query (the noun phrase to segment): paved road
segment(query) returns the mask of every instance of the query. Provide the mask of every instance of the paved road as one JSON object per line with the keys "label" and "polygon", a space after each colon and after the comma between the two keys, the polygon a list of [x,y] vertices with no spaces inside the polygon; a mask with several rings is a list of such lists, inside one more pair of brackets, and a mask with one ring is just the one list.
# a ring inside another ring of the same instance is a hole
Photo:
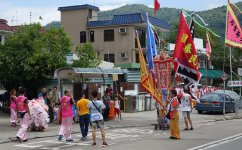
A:
{"label": "paved road", "polygon": [[74,141],[73,143],[57,142],[57,137],[53,137],[43,138],[31,140],[25,143],[15,143],[17,142],[10,143],[0,144],[0,150],[11,150],[15,149],[20,150],[34,150],[32,149],[41,150],[84,150],[95,149],[118,150],[124,149],[131,150],[137,149],[142,150],[158,150],[187,150],[200,150],[204,149],[213,150],[241,150],[242,144],[242,120],[232,120],[228,121],[212,122],[203,123],[199,123],[195,124],[195,131],[181,131],[182,140],[174,141],[169,139],[169,131],[154,131],[152,127],[121,128],[117,129],[112,129],[106,130],[107,141],[109,146],[105,147],[101,147],[100,135],[97,142],[97,146],[93,147],[91,145],[92,143],[90,135],[88,141],[84,142],[80,141],[80,134],[73,134]]}

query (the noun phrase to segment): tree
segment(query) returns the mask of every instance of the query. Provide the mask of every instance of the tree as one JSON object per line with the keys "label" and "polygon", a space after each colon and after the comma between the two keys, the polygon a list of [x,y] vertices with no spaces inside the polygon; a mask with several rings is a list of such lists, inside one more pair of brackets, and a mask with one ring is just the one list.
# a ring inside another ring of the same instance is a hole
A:
{"label": "tree", "polygon": [[36,92],[38,87],[42,85],[45,80],[53,78],[54,71],[58,68],[67,66],[65,58],[66,54],[70,52],[71,45],[70,40],[66,34],[63,29],[57,29],[53,27],[47,30],[43,30],[39,24],[32,24],[23,26],[18,29],[15,34],[9,36],[4,46],[0,47],[0,81],[3,86],[8,90],[12,88],[16,88],[19,86],[23,86],[32,92]]}
{"label": "tree", "polygon": [[100,63],[100,59],[98,57],[91,44],[90,43],[86,43],[81,46],[82,45],[78,45],[76,48],[76,52],[79,59],[74,61],[72,66],[74,67],[89,68],[97,67]]}

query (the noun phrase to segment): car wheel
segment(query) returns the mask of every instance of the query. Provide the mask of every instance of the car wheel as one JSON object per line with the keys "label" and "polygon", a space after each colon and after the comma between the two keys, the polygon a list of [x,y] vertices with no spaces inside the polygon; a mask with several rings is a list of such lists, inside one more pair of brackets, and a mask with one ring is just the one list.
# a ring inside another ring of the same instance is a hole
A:
{"label": "car wheel", "polygon": [[202,114],[204,112],[202,110],[198,110],[198,114]]}

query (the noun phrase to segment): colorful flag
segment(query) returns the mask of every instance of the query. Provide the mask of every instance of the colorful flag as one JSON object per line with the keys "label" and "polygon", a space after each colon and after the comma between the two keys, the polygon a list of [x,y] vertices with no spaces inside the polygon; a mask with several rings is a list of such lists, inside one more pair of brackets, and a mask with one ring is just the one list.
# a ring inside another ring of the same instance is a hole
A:
{"label": "colorful flag", "polygon": [[141,80],[141,86],[145,89],[148,94],[149,92],[151,96],[162,106],[163,106],[162,102],[161,101],[161,95],[158,94],[155,86],[153,80],[154,82],[152,74],[147,70],[146,64],[142,51],[140,44],[139,37],[138,38],[138,34],[136,31],[136,38],[138,46],[139,58],[140,64]]}
{"label": "colorful flag", "polygon": [[228,1],[227,8],[227,16],[225,37],[225,44],[232,47],[242,48],[242,32],[240,24],[238,19],[232,7],[232,4],[229,2]]}
{"label": "colorful flag", "polygon": [[189,85],[195,83],[199,82],[201,76],[198,70],[198,58],[195,47],[193,41],[191,33],[183,14],[183,11],[182,11],[180,16],[180,20],[179,25],[174,52],[173,59],[174,57],[174,67],[176,74],[176,76],[181,77],[186,81],[189,81]]}
{"label": "colorful flag", "polygon": [[209,34],[210,33],[206,32],[206,54],[208,58],[209,61],[210,59],[210,55],[212,50],[210,42]]}
{"label": "colorful flag", "polygon": [[195,36],[195,28],[194,19],[192,18],[190,26],[190,30],[193,40]]}
{"label": "colorful flag", "polygon": [[146,34],[147,42],[147,55],[149,68],[151,71],[155,71],[153,70],[154,68],[153,58],[156,56],[158,52],[157,53],[157,48],[155,40],[155,35],[151,27],[152,25],[150,24],[148,14],[146,14],[147,22],[147,27],[146,25],[147,30],[146,32],[147,36]]}
{"label": "colorful flag", "polygon": [[160,8],[160,4],[158,0],[154,0],[154,13],[156,13]]}

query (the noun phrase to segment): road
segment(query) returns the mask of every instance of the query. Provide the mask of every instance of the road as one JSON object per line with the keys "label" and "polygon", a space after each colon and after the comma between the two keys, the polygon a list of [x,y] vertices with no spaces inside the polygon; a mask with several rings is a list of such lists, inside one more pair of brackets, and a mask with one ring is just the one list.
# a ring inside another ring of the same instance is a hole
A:
{"label": "road", "polygon": [[81,142],[79,134],[73,134],[74,142],[72,143],[58,142],[56,137],[50,137],[42,138],[31,140],[25,143],[20,143],[14,142],[10,143],[0,144],[0,150],[12,150],[14,149],[21,150],[82,150],[96,149],[115,150],[123,150],[121,149],[133,150],[137,149],[142,150],[179,150],[206,150],[204,149],[213,150],[241,150],[242,144],[242,120],[229,120],[227,121],[211,122],[195,124],[195,131],[181,131],[181,140],[169,140],[169,131],[165,131],[161,130],[155,131],[152,126],[146,127],[128,128],[110,129],[106,130],[106,135],[109,146],[103,147],[101,146],[100,135],[97,142],[97,146],[93,147],[91,146],[92,142],[90,134],[87,142]]}

